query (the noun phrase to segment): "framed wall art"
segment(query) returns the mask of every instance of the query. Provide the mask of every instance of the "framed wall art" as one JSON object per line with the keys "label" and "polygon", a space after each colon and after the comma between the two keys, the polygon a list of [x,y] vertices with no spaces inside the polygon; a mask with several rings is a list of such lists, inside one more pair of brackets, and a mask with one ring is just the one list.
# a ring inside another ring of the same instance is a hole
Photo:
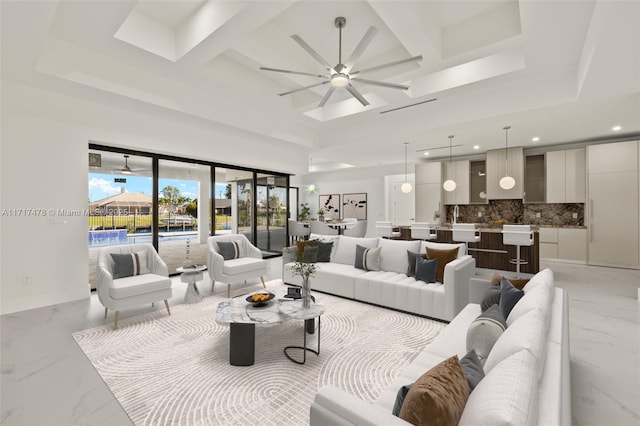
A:
{"label": "framed wall art", "polygon": [[328,195],[319,195],[319,208],[323,210],[325,220],[326,219],[340,219],[340,194],[330,194]]}
{"label": "framed wall art", "polygon": [[349,194],[342,194],[342,209],[344,218],[356,218],[359,220],[367,220],[367,193],[351,193]]}

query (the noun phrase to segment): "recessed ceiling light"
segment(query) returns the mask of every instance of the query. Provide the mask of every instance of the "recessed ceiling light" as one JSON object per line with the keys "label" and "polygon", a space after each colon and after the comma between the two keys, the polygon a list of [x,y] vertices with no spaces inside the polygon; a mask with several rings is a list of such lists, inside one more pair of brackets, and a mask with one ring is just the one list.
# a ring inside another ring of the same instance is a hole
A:
{"label": "recessed ceiling light", "polygon": [[612,126],[612,131],[619,131],[621,130],[621,126],[617,125],[613,127]]}
{"label": "recessed ceiling light", "polygon": [[541,139],[538,137],[533,137],[532,140],[533,142],[537,142]]}
{"label": "recessed ceiling light", "polygon": [[422,155],[428,156],[429,154],[429,152],[424,152],[424,154]]}
{"label": "recessed ceiling light", "polygon": [[473,148],[475,150],[477,150],[481,147],[478,145],[474,145]]}

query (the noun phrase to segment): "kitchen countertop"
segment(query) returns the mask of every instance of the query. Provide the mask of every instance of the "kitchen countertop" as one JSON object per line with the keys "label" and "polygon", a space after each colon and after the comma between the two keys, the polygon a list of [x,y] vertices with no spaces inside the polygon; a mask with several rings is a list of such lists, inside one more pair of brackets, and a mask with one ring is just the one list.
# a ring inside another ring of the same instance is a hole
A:
{"label": "kitchen countertop", "polygon": [[[477,223],[476,228],[481,232],[502,232],[502,225],[492,224]],[[588,227],[580,225],[531,225],[532,231],[537,231],[541,228],[562,228],[581,229],[585,229]],[[436,228],[439,230],[452,230],[452,223],[443,223]]]}

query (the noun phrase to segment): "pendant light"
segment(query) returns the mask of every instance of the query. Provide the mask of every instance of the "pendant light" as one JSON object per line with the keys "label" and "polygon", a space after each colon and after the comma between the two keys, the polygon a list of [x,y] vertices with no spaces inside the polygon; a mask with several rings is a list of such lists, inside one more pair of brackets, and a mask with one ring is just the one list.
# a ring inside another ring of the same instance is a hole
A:
{"label": "pendant light", "polygon": [[515,185],[515,179],[508,174],[508,131],[510,128],[510,126],[506,126],[503,128],[505,131],[505,176],[500,179],[499,184],[500,187],[505,190],[511,190]]}
{"label": "pendant light", "polygon": [[401,186],[401,191],[404,193],[409,193],[412,191],[412,187],[411,183],[408,182],[407,177],[407,158],[408,142],[404,142],[405,148],[405,181]]}
{"label": "pendant light", "polygon": [[[446,180],[443,185],[443,189],[448,192],[451,192],[455,190],[457,185],[453,178],[451,177]],[[452,168],[452,166],[451,168],[452,162],[452,140],[454,136],[452,134],[450,137],[449,135],[450,147],[450,152],[449,166],[448,168],[450,172]]]}

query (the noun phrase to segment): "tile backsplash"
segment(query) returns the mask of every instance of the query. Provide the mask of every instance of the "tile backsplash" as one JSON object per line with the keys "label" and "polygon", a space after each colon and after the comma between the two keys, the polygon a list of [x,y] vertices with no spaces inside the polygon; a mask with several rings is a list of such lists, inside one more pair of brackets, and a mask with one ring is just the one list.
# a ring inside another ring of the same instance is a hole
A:
{"label": "tile backsplash", "polygon": [[[458,222],[469,223],[493,224],[498,220],[503,220],[507,224],[524,224],[558,226],[584,226],[584,203],[544,204],[524,204],[522,200],[514,199],[512,200],[492,200],[487,204],[459,205]],[[446,217],[442,222],[453,222],[453,206],[449,204],[446,208]]]}

